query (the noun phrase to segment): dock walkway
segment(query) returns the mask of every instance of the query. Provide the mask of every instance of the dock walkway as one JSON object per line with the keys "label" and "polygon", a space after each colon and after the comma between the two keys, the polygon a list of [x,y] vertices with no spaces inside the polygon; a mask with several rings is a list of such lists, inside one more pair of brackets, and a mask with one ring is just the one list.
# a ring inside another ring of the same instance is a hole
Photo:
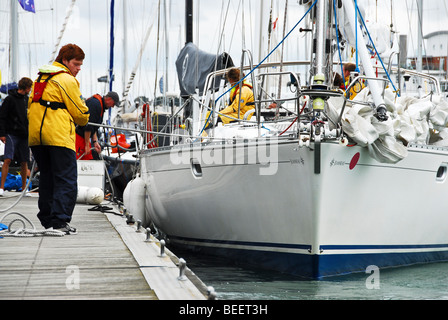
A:
{"label": "dock walkway", "polygon": [[[6,237],[0,239],[0,300],[36,300],[47,299],[70,300],[117,300],[205,300],[205,285],[188,269],[188,279],[179,279],[179,269],[176,263],[176,257],[167,250],[168,255],[160,256],[160,244],[153,238],[153,242],[146,242],[146,232],[137,232],[136,226],[128,225],[122,216],[98,211],[88,211],[94,206],[77,204],[71,224],[78,229],[78,234],[59,237],[41,236],[28,238]],[[27,217],[39,231],[43,229],[37,218],[37,195],[21,199],[20,203],[8,212],[17,212]],[[16,201],[16,198],[2,199],[0,201],[0,209],[6,208]],[[19,216],[9,215],[2,223],[7,225]],[[12,229],[22,228],[21,223],[15,222]],[[8,213],[0,213],[0,220]],[[28,224],[25,228],[32,228]],[[116,207],[115,212],[119,213]]]}

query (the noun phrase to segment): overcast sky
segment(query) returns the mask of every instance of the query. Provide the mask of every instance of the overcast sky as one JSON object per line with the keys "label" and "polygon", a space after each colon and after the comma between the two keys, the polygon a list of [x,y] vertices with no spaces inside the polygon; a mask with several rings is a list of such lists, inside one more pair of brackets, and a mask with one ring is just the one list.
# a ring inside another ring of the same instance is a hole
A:
{"label": "overcast sky", "polygon": [[[158,0],[115,0],[115,75],[114,90],[121,94],[123,90],[123,12],[125,3],[127,12],[127,79],[135,64],[146,32],[152,24],[152,29],[130,97],[145,95],[152,98],[155,90],[155,74],[157,65],[157,80],[165,73],[166,56],[165,23],[163,18],[158,22]],[[260,35],[267,36],[267,25],[260,30],[260,8],[261,0],[194,0],[195,12],[195,24],[194,41],[202,50],[214,53],[228,51],[238,66],[243,46],[251,50],[257,60],[259,55],[258,42]],[[60,44],[75,43],[82,47],[86,53],[83,70],[78,76],[83,94],[87,97],[95,93],[104,93],[107,89],[105,85],[96,83],[96,79],[107,74],[109,59],[110,0],[77,0],[70,21]],[[73,0],[35,0],[36,14],[25,12],[19,5],[20,70],[19,77],[26,76],[35,78],[39,66],[49,62],[62,28],[67,12]],[[168,90],[172,91],[176,90],[175,59],[185,42],[184,27],[184,0],[167,0],[168,56]],[[410,55],[416,50],[417,28],[416,0],[393,0],[394,24],[396,31],[402,34],[409,34]],[[445,23],[448,19],[447,0],[424,0],[424,13],[423,34],[448,28]],[[3,83],[8,81],[9,0],[0,0],[0,67]],[[368,17],[385,23],[389,25],[391,21],[390,0],[359,0],[358,3],[366,5]],[[284,15],[285,0],[274,0],[273,19],[279,19],[276,35],[272,38],[273,45],[281,39]],[[297,0],[289,0],[287,24],[287,31],[294,26],[304,13],[304,8],[299,5]],[[287,58],[292,59],[301,49],[301,33],[295,32],[288,40]],[[268,20],[271,0],[265,0],[266,8],[262,18]],[[378,1],[382,6],[377,10],[376,6]],[[159,33],[159,47],[157,40],[158,29]],[[163,17],[163,8],[159,11]],[[221,28],[225,21],[225,29]]]}

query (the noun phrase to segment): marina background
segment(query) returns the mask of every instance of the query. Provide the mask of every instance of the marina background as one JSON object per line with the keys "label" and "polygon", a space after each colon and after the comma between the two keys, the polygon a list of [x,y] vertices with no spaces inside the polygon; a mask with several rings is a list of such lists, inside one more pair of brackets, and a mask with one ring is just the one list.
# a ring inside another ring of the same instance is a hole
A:
{"label": "marina background", "polygon": [[[227,262],[208,258],[206,262],[191,256],[185,256],[191,267],[204,282],[215,287],[220,299],[398,299],[430,299],[443,300],[448,299],[447,279],[448,275],[448,264],[444,263],[393,269],[381,270],[379,290],[369,290],[366,286],[367,274],[359,274],[337,277],[321,281],[305,281],[297,278],[251,268],[237,266],[221,267]],[[106,91],[105,85],[95,80],[107,74],[109,57],[108,1],[78,1],[74,9],[73,18],[61,43],[75,42],[86,48],[87,58],[80,79],[85,96]],[[47,63],[60,29],[65,10],[71,1],[36,1],[36,15],[20,11],[21,23],[20,32],[20,75],[33,77],[38,66]],[[157,40],[151,38],[145,51],[138,79],[133,89],[133,96],[142,95],[152,96],[159,90],[154,90],[155,83],[163,73],[169,80],[168,87],[175,90],[177,81],[174,75],[174,60],[183,45],[182,21],[183,23],[182,4],[176,6],[173,0],[168,7],[170,19],[167,41],[159,46]],[[121,92],[128,77],[123,72],[124,66],[133,66],[144,34],[150,24],[157,20],[154,12],[158,14],[157,2],[131,1],[121,3],[132,5],[133,9],[129,9],[130,23],[127,32],[132,35],[126,47],[129,59],[125,59],[121,51],[124,47],[117,44],[116,55],[116,91]],[[202,1],[197,9],[199,25],[196,29],[197,38],[196,43],[205,50],[215,52],[218,45],[216,35],[219,29],[216,17],[226,18],[211,11],[210,2]],[[423,11],[432,23],[424,24],[424,34],[443,29],[443,19],[438,19],[447,15],[447,5],[445,1],[425,1],[425,5],[432,5]],[[410,27],[417,18],[413,9],[415,1],[401,1],[394,1],[394,9],[407,7],[407,15],[401,15],[403,20],[396,20],[397,31],[405,33],[415,30]],[[227,40],[220,45],[219,51],[239,52],[244,37],[235,41],[236,45],[230,46],[229,38],[238,37],[239,31],[235,28],[225,32]],[[7,26],[2,26],[0,55],[1,68],[4,79],[8,79],[8,59],[4,60],[9,50],[4,41]],[[239,1],[221,1],[221,8],[232,7],[235,19]],[[415,52],[415,34],[409,40],[410,53]],[[247,20],[251,21],[249,29],[254,33],[261,33],[252,19]],[[160,72],[158,78],[155,74],[156,66],[166,65],[168,69]],[[116,38],[118,43],[125,37],[117,26]],[[8,10],[6,1],[2,1],[1,14],[7,14]],[[255,53],[257,45],[255,41],[247,41]],[[117,10],[117,23],[124,11]],[[381,17],[387,19],[390,15],[382,11]],[[47,26],[39,20],[45,15]],[[254,1],[247,1],[247,5],[254,7]],[[297,53],[298,44],[290,50]],[[168,53],[163,51],[167,49],[166,42],[170,44]],[[234,55],[237,66],[239,54]],[[297,11],[301,9],[295,1]],[[9,20],[1,18],[3,24]],[[290,23],[294,23],[295,19],[290,19]],[[233,28],[237,24],[229,23]],[[255,39],[253,33],[249,39]],[[119,0],[116,8],[120,7]]]}
{"label": "marina background", "polygon": [[[145,96],[151,99],[161,91],[174,92],[179,91],[174,61],[185,43],[184,21],[185,17],[184,0],[149,1],[139,0],[116,0],[114,7],[114,78],[113,89],[121,94],[129,79],[132,68],[136,65],[146,32],[152,27],[148,42],[144,48],[142,58],[130,94],[131,101],[138,96]],[[194,43],[202,50],[213,53],[228,52],[232,57],[236,65],[240,65],[241,50],[244,46],[253,52],[255,60],[261,60],[268,51],[266,45],[260,50],[259,41],[267,42],[270,6],[271,1],[253,0],[230,0],[214,1],[196,0],[194,4]],[[96,80],[108,74],[110,55],[111,0],[77,0],[60,43],[77,43],[87,52],[83,68],[79,76],[82,94],[86,97],[107,91],[107,85]],[[36,13],[25,12],[19,5],[19,76],[35,77],[39,66],[48,63],[53,52],[72,1],[68,0],[34,0]],[[408,53],[415,56],[417,48],[417,24],[422,20],[423,29],[423,35],[446,29],[445,22],[448,17],[448,3],[443,0],[423,1],[424,8],[421,20],[417,13],[417,2],[413,0],[378,1],[372,0],[359,0],[358,4],[366,9],[367,16],[387,25],[392,23],[397,34],[408,34]],[[9,41],[10,33],[10,0],[1,0],[0,5],[0,68],[3,84],[11,80],[10,73]],[[297,31],[287,42],[285,60],[303,59],[306,53],[305,37]],[[285,0],[274,1],[272,19],[277,25],[272,34],[272,44],[276,44],[282,37]],[[290,30],[307,9],[296,0],[289,2],[286,30]],[[160,79],[164,76],[164,89],[160,90]]]}

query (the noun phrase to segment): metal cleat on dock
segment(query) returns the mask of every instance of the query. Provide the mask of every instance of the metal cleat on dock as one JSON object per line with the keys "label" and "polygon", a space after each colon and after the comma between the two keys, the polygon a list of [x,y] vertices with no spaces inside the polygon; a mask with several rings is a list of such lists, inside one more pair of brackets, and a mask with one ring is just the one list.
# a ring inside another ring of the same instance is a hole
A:
{"label": "metal cleat on dock", "polygon": [[129,214],[127,218],[126,224],[127,223],[129,225],[133,225],[135,222],[134,218],[132,217],[134,216]]}
{"label": "metal cleat on dock", "polygon": [[180,259],[179,260],[179,275],[178,279],[179,281],[183,281],[187,280],[187,277],[185,276],[186,266],[186,261],[182,258]]}
{"label": "metal cleat on dock", "polygon": [[140,219],[136,221],[138,222],[137,223],[136,232],[141,232],[142,222]]}
{"label": "metal cleat on dock", "polygon": [[160,240],[160,246],[161,250],[160,253],[160,257],[164,257],[165,255],[165,240]]}
{"label": "metal cleat on dock", "polygon": [[207,294],[208,300],[216,300],[216,294],[215,290],[212,286],[208,286],[210,287],[207,287]]}

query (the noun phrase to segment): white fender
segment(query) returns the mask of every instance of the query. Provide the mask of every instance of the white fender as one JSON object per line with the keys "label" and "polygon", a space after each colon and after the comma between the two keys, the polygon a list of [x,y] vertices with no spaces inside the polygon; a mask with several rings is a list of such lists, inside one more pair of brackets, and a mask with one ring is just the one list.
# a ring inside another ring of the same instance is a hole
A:
{"label": "white fender", "polygon": [[99,188],[94,187],[92,188],[83,186],[79,186],[78,188],[77,203],[96,205],[98,205],[102,203],[104,199],[104,191]]}
{"label": "white fender", "polygon": [[149,223],[149,219],[147,219],[145,211],[145,202],[146,186],[144,180],[138,177],[128,183],[124,191],[123,196],[123,201],[124,205],[128,211],[133,217],[135,221],[141,220],[143,226],[147,226]]}

